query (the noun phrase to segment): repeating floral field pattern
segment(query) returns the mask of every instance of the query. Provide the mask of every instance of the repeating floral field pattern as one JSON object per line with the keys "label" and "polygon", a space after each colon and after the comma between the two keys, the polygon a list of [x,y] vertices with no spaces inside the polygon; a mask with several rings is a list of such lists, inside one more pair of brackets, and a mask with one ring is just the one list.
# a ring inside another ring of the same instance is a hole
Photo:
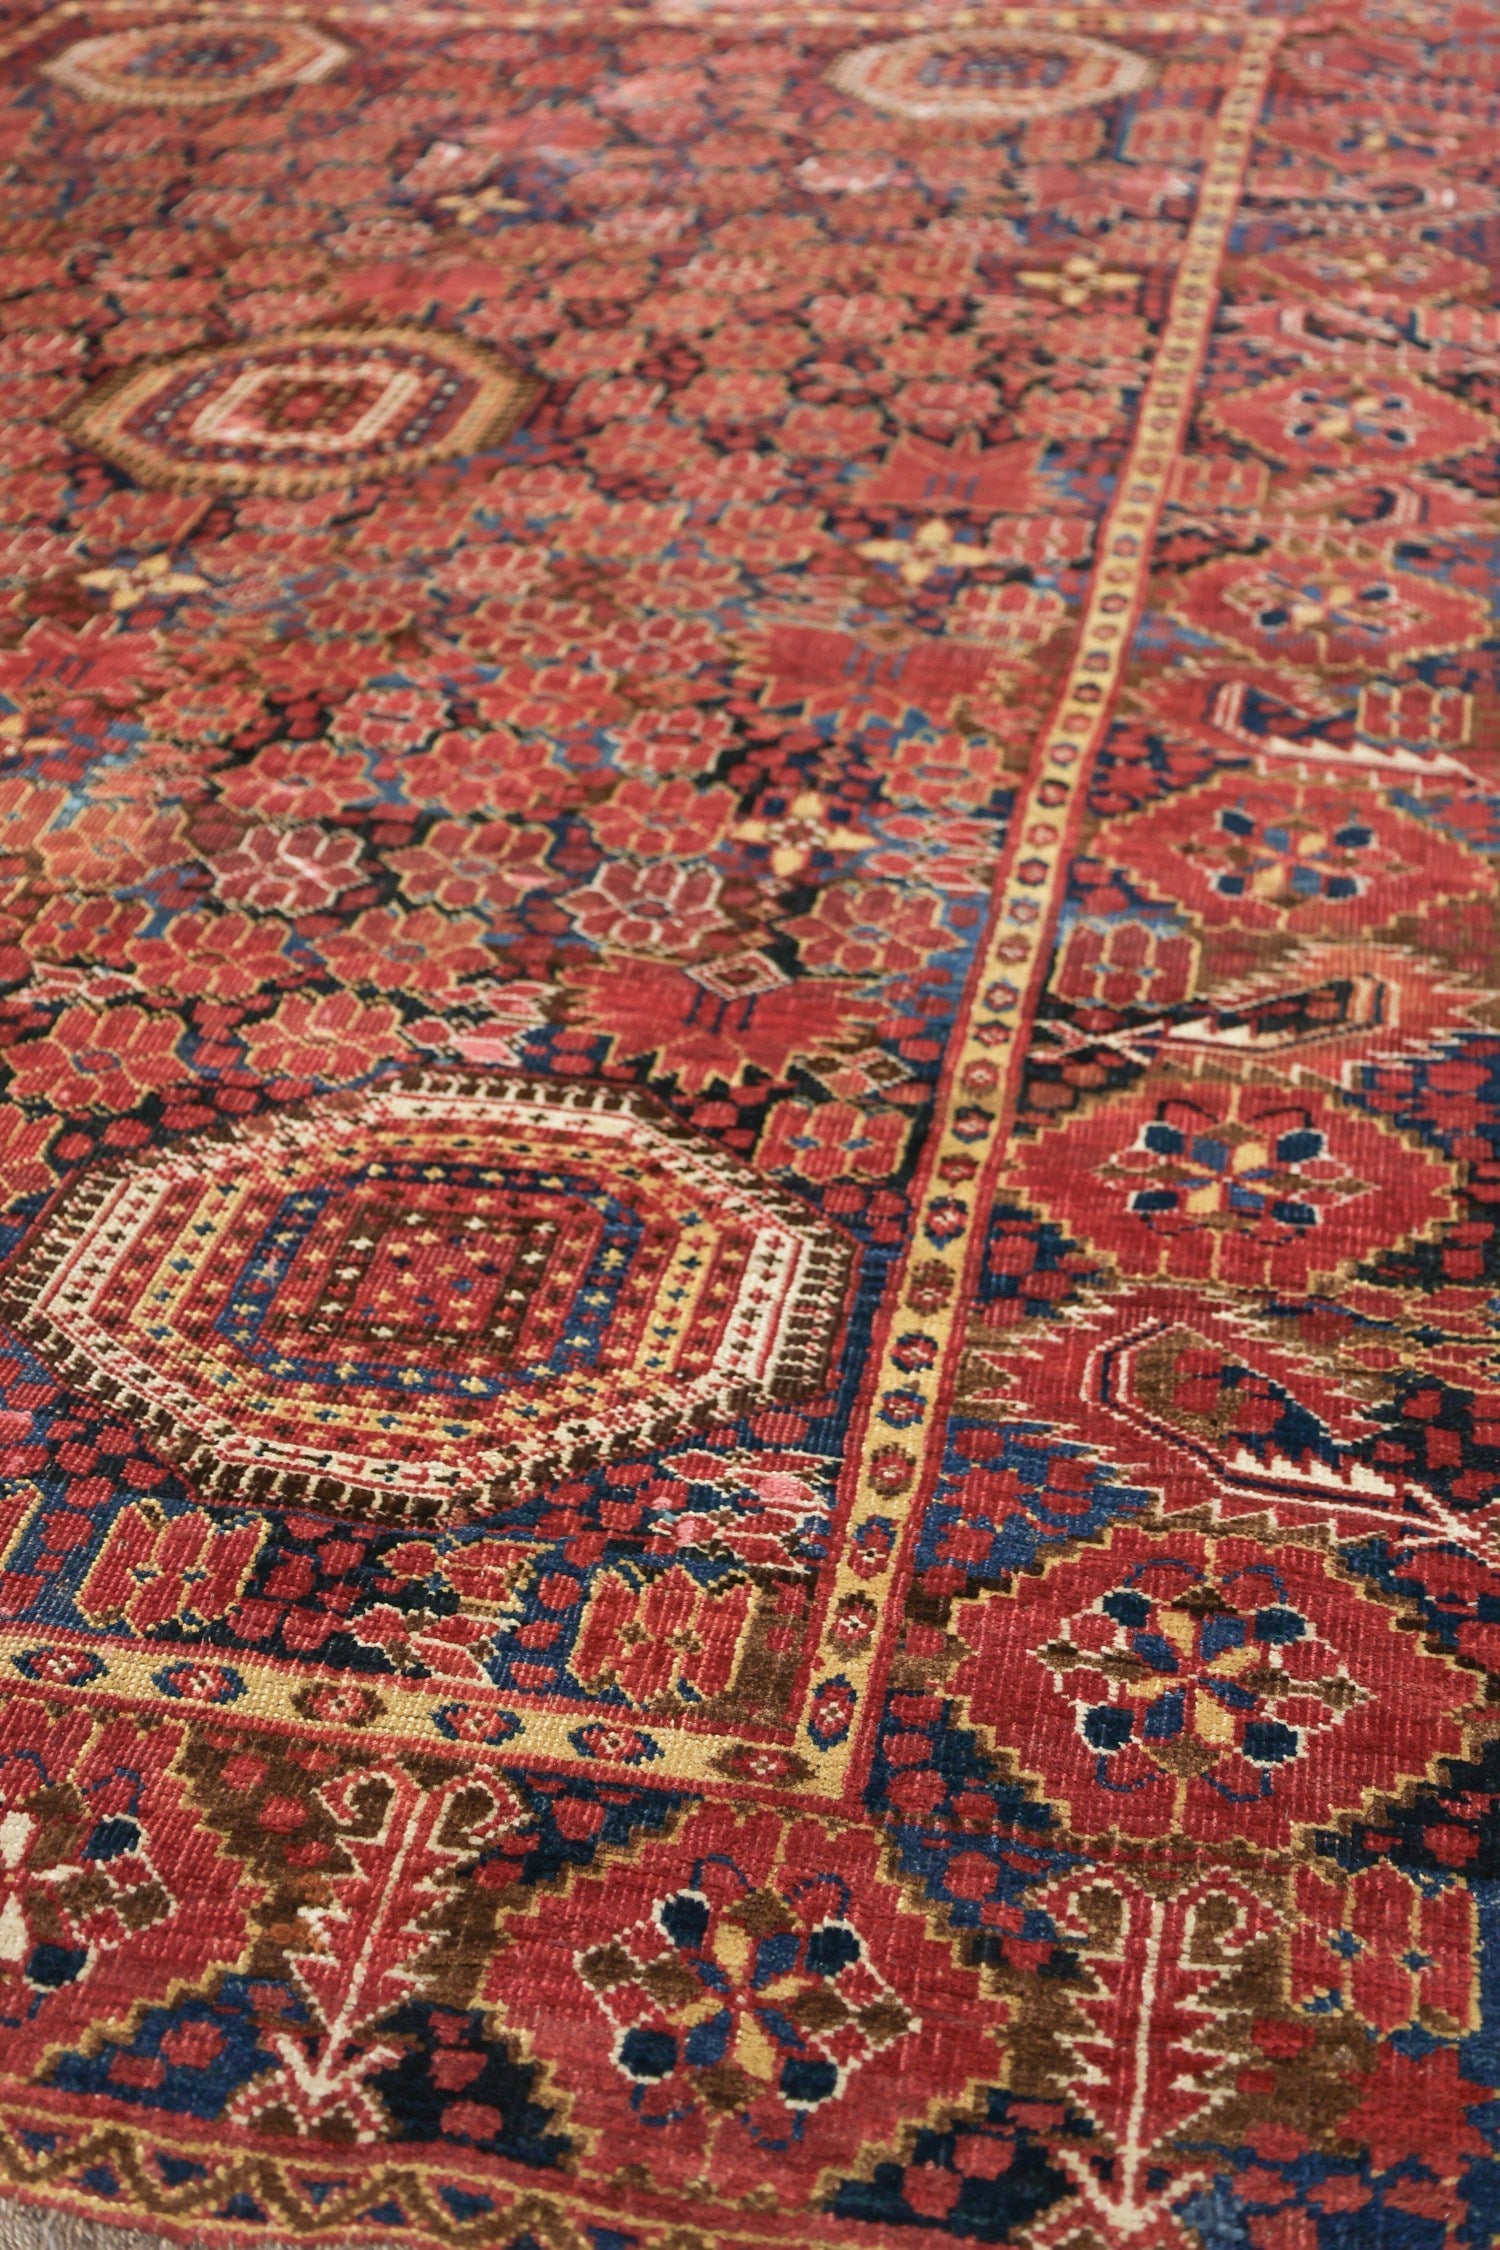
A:
{"label": "repeating floral field pattern", "polygon": [[1476,0],[1086,7],[711,0],[11,2],[0,24],[0,2241],[19,2250],[940,2250],[1486,2250],[1500,2231],[1500,21]]}

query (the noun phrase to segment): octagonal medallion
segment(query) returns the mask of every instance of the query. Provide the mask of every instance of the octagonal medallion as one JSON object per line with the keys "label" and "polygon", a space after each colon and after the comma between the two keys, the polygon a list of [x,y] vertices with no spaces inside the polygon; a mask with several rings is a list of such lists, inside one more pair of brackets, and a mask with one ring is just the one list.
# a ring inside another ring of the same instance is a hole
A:
{"label": "octagonal medallion", "polygon": [[128,1414],[204,1498],[328,1508],[423,1524],[491,1512],[541,1483],[765,1403],[808,1395],[824,1378],[851,1275],[852,1248],[794,1200],[635,1090],[497,1076],[418,1073],[186,1139],[175,1147],[88,1171],[53,1208],[0,1287],[0,1307],[55,1373]]}
{"label": "octagonal medallion", "polygon": [[161,22],[113,31],[74,42],[43,67],[45,73],[85,101],[176,110],[242,100],[294,85],[310,84],[334,74],[348,58],[348,49],[320,29],[305,23],[248,18],[238,22],[206,19]]}
{"label": "octagonal medallion", "polygon": [[393,323],[360,327],[319,326],[142,361],[113,373],[64,413],[65,427],[148,487],[296,496],[338,486],[378,481],[503,443],[536,399],[540,385],[491,348],[460,336]]}
{"label": "octagonal medallion", "polygon": [[970,29],[960,23],[947,29],[861,47],[837,57],[828,74],[834,86],[887,116],[914,124],[987,131],[1101,105],[1139,90],[1151,77],[1151,65],[1145,57],[1101,40],[1067,31],[1008,28]]}

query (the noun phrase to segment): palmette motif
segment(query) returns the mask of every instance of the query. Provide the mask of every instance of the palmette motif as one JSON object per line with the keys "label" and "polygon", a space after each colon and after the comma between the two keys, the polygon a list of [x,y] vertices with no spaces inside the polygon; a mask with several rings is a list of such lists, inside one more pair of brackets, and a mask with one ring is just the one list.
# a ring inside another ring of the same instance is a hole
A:
{"label": "palmette motif", "polygon": [[474,2250],[832,2250],[994,2242],[1073,2250],[1469,2250],[1500,2236],[1496,1701],[1500,1614],[1500,903],[1494,592],[1500,44],[1482,11],[823,9],[209,9],[65,3],[11,14],[0,51],[0,361],[14,409],[0,444],[0,2240]]}

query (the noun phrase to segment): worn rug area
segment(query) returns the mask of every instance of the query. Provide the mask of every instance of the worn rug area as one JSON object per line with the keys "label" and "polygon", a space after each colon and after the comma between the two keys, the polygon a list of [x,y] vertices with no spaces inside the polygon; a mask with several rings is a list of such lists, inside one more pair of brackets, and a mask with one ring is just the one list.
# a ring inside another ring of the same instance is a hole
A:
{"label": "worn rug area", "polygon": [[9,2249],[927,2250],[1480,2250],[1500,2236],[1500,1233],[1500,689],[1492,609],[1500,467],[1500,16],[1481,6],[1194,8],[231,6],[9,8],[0,45],[0,1072],[0,2237]]}

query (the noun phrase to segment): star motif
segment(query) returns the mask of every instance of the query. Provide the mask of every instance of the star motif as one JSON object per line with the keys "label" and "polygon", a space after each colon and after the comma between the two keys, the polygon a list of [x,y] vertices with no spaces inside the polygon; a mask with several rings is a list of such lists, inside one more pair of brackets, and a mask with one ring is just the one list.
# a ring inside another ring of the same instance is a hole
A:
{"label": "star motif", "polygon": [[149,600],[209,590],[210,582],[196,573],[173,568],[169,554],[158,551],[129,566],[106,568],[82,574],[79,582],[84,586],[108,595],[110,609],[123,613]]}
{"label": "star motif", "polygon": [[[871,839],[854,828],[828,821],[826,801],[815,792],[801,792],[791,800],[784,813],[767,817],[749,817],[737,823],[730,832],[736,841],[756,846],[769,846],[771,872],[782,879],[801,872],[809,865],[816,851],[841,852],[863,850]],[[899,542],[878,542],[883,546],[901,546]]]}
{"label": "star motif", "polygon": [[1101,261],[1086,253],[1079,253],[1068,259],[1060,269],[1024,270],[1017,276],[1023,288],[1054,297],[1059,305],[1069,310],[1078,310],[1088,305],[1093,298],[1132,292],[1138,285],[1140,277],[1134,273],[1104,267]]}
{"label": "star motif", "polygon": [[507,196],[498,188],[491,186],[468,193],[453,193],[436,198],[437,208],[446,212],[457,226],[469,226],[490,215],[525,211],[528,207],[524,201]]}
{"label": "star motif", "polygon": [[904,584],[920,586],[939,570],[954,570],[978,566],[996,559],[988,548],[956,542],[946,521],[934,518],[922,524],[910,539],[877,539],[863,542],[856,551],[866,559],[897,564]]}

